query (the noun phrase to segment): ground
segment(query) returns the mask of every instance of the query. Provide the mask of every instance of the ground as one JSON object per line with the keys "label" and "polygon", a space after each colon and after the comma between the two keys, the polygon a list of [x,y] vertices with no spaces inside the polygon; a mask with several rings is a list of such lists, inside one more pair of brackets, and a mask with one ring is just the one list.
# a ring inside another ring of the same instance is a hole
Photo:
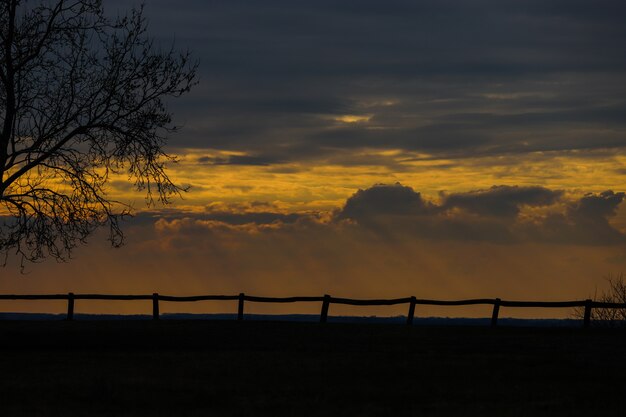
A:
{"label": "ground", "polygon": [[626,416],[626,332],[619,329],[546,328],[412,327],[390,324],[362,324],[229,321],[98,321],[52,322],[0,321],[0,416],[29,416],[399,416]]}

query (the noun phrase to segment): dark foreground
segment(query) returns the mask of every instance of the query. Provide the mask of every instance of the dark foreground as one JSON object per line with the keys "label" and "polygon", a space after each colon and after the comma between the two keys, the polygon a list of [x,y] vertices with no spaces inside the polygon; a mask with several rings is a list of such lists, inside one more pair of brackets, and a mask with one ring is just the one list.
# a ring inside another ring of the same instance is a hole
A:
{"label": "dark foreground", "polygon": [[622,330],[600,329],[546,328],[407,327],[392,325],[202,321],[30,322],[0,321],[0,416],[169,416],[601,416],[626,416],[626,332]]}

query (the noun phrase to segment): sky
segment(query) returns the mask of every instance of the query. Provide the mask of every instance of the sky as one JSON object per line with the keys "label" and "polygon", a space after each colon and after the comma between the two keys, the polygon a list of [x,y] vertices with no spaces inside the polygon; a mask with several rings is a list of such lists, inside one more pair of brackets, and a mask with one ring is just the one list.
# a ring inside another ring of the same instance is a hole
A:
{"label": "sky", "polygon": [[[620,0],[477,1],[266,0],[262,1],[148,0],[145,9],[150,34],[160,44],[189,50],[199,62],[199,84],[187,95],[168,104],[181,130],[169,138],[166,150],[180,159],[168,168],[173,180],[191,189],[168,206],[146,207],[143,196],[121,177],[111,182],[110,195],[133,205],[135,217],[125,223],[126,245],[119,249],[108,248],[102,235],[95,235],[66,263],[46,262],[29,266],[23,275],[13,261],[1,271],[0,292],[28,293],[69,292],[196,294],[319,295],[372,298],[410,296],[445,299],[484,297],[535,300],[584,299],[606,288],[606,276],[626,271],[626,30],[626,3]],[[147,305],[91,303],[83,308],[93,312],[150,312]],[[210,303],[162,307],[163,311],[229,312],[236,306]],[[456,309],[432,308],[418,310],[415,314],[488,316],[488,308]],[[63,303],[0,304],[0,310],[63,311]],[[318,312],[319,305],[252,306],[250,312]],[[404,308],[334,308],[336,313],[390,315],[406,313]],[[564,316],[569,311],[502,311],[505,316]],[[124,13],[133,1],[105,0],[103,5],[110,14]]]}

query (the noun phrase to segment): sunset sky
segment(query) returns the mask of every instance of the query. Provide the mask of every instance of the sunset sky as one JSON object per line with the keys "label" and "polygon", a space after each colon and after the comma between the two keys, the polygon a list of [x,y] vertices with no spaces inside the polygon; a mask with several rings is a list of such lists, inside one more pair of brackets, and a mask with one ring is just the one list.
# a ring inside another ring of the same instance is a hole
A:
{"label": "sunset sky", "polygon": [[[65,264],[51,260],[28,266],[22,275],[15,259],[0,271],[0,293],[78,292],[191,294],[330,295],[360,298],[405,297],[452,299],[484,297],[535,300],[583,299],[606,287],[605,276],[626,271],[626,12],[626,2],[619,0],[430,1],[370,0],[262,1],[148,0],[145,9],[151,35],[165,47],[174,41],[177,48],[190,50],[199,61],[199,84],[189,93],[169,105],[181,130],[169,138],[167,151],[180,159],[169,170],[174,181],[191,189],[169,206],[146,207],[144,199],[122,176],[111,183],[110,196],[133,204],[135,217],[125,222],[126,244],[118,250],[108,247],[104,236],[95,235]],[[148,303],[96,303],[77,305],[77,312],[150,312]],[[27,304],[0,301],[0,311],[64,311],[64,302]],[[489,316],[489,307],[469,309],[420,308],[416,315]],[[234,303],[163,306],[162,311],[235,312]],[[247,306],[247,312],[319,312],[319,305]],[[330,313],[393,315],[406,313],[404,308],[333,308]],[[571,312],[502,310],[502,316],[563,316]],[[125,12],[132,1],[104,0],[105,9],[113,15]]]}

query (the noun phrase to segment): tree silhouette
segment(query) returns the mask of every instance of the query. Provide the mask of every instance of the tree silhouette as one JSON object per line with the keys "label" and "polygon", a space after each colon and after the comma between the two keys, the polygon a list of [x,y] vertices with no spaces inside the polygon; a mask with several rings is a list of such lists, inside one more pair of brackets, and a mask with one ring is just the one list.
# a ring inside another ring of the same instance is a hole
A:
{"label": "tree silhouette", "polygon": [[38,261],[48,256],[65,261],[73,249],[98,227],[108,225],[111,245],[120,246],[124,240],[118,222],[128,211],[128,207],[109,198],[105,186],[113,174],[125,174],[138,190],[145,191],[148,204],[158,201],[165,202],[182,190],[166,175],[165,164],[173,159],[162,150],[167,133],[176,130],[164,100],[187,92],[195,83],[196,63],[191,61],[189,53],[157,48],[146,32],[146,22],[141,8],[130,10],[127,15],[115,18],[106,17],[100,0],[60,0],[42,1],[0,0],[0,250],[6,264],[8,254],[14,252],[24,261]]}
{"label": "tree silhouette", "polygon": [[[608,288],[599,295],[596,294],[593,298],[596,301],[610,303],[618,303],[626,305],[626,287],[625,274],[622,272],[616,275],[610,274],[605,278],[608,284]],[[621,327],[626,325],[626,308],[593,308],[590,319],[598,325],[613,327]],[[584,318],[584,308],[575,309],[574,317],[580,319]]]}
{"label": "tree silhouette", "polygon": [[[620,273],[615,276],[610,275],[606,278],[609,284],[609,290],[601,295],[600,301],[619,303],[626,305],[626,284],[623,273]],[[598,320],[613,327],[618,326],[624,326],[626,323],[626,309],[622,308],[617,308],[615,309],[597,309],[592,312],[592,320]]]}

